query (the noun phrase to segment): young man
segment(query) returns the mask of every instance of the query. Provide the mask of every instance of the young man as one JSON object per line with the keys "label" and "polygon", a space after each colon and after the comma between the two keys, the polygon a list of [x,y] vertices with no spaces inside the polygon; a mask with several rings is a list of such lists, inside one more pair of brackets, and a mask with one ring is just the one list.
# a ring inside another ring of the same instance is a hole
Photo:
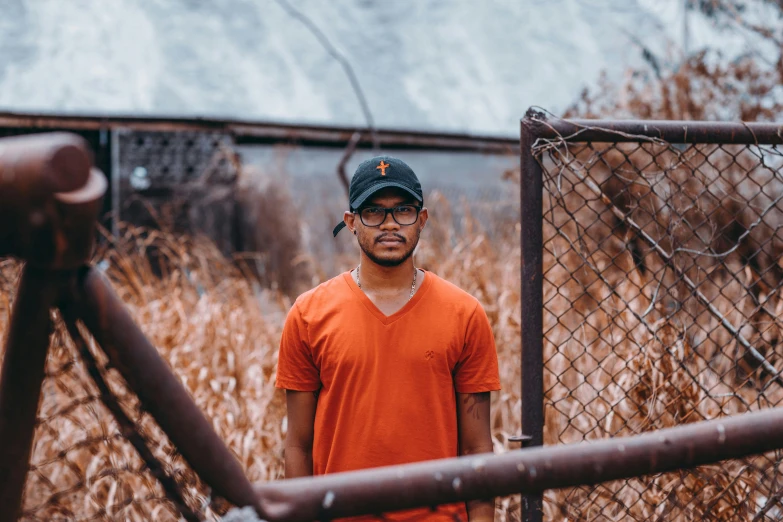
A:
{"label": "young man", "polygon": [[[478,300],[432,273],[415,267],[412,255],[428,218],[419,181],[409,166],[397,158],[379,156],[359,164],[349,187],[350,208],[334,231],[335,236],[344,227],[355,235],[361,250],[359,266],[332,279],[299,297],[288,314],[281,340],[276,386],[287,390],[288,430],[285,445],[286,478],[323,474],[494,451],[490,433],[490,391],[500,389],[497,356],[492,331],[485,313]],[[422,516],[415,520],[454,520],[455,513],[462,520],[494,520],[494,502],[490,501],[443,506],[436,513],[425,509],[401,513],[401,517]]]}

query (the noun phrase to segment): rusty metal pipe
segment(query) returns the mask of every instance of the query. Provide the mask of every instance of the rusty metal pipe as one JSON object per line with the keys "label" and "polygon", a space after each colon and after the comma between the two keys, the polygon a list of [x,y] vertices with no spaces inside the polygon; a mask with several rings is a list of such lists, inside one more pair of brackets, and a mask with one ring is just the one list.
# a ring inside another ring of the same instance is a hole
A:
{"label": "rusty metal pipe", "polygon": [[164,470],[147,445],[143,437],[137,430],[133,422],[122,408],[117,398],[111,391],[102,374],[94,357],[87,346],[87,342],[77,325],[73,312],[68,302],[61,304],[60,309],[68,331],[81,356],[87,370],[99,391],[101,400],[117,422],[120,432],[132,445],[144,462],[151,475],[160,483],[169,499],[187,522],[199,522],[199,517],[185,502],[181,486]]}
{"label": "rusty metal pipe", "polygon": [[[521,125],[520,144],[521,153],[520,174],[520,202],[521,220],[520,238],[521,260],[521,318],[524,325],[521,334],[521,424],[522,436],[529,436],[529,446],[542,446],[545,420],[544,395],[543,314],[543,178],[541,166],[533,155],[532,147],[536,139],[535,131],[524,120]],[[522,521],[527,522],[540,522],[542,518],[542,495],[526,495],[522,500]]]}
{"label": "rusty metal pipe", "polygon": [[[96,169],[91,169],[84,184],[77,189],[67,192],[54,193],[53,214],[49,221],[50,225],[41,229],[39,247],[28,253],[29,262],[59,269],[76,269],[89,261],[94,246],[96,222],[102,207],[103,197],[108,187],[108,183],[103,173]],[[48,244],[53,246],[50,252],[40,246]]]}
{"label": "rusty metal pipe", "polygon": [[103,174],[92,168],[91,155],[85,141],[77,135],[65,133],[52,133],[0,139],[0,255],[12,255],[43,267],[62,269],[79,267],[89,258],[94,238],[94,226],[107,184]]}
{"label": "rusty metal pipe", "polygon": [[524,120],[535,129],[536,136],[547,139],[564,138],[570,141],[581,142],[638,142],[640,136],[659,139],[671,143],[736,144],[748,145],[759,144],[783,144],[783,125],[768,123],[716,122],[637,120],[600,120],[578,119],[571,120],[549,119],[543,114],[529,110]]}
{"label": "rusty metal pipe", "polygon": [[[133,131],[176,132],[224,132],[233,136],[237,144],[271,144],[286,143],[310,146],[334,147],[344,149],[348,146],[355,132],[361,133],[357,145],[361,148],[370,148],[372,144],[370,129],[347,126],[299,125],[258,121],[202,118],[163,118],[131,116],[81,115],[54,115],[4,112],[0,111],[0,128],[66,129],[100,131],[120,129],[129,129]],[[489,154],[518,154],[518,140],[513,137],[444,132],[425,132],[408,129],[377,129],[377,137],[380,145],[385,149],[415,149],[455,151],[472,151]]]}
{"label": "rusty metal pipe", "polygon": [[41,388],[45,372],[45,363],[51,331],[50,308],[54,306],[58,296],[58,282],[53,273],[28,265],[24,267],[13,307],[0,376],[0,522],[15,520],[19,511],[22,494],[28,469]]}
{"label": "rusty metal pipe", "polygon": [[709,464],[783,448],[783,407],[660,430],[640,435],[564,445],[516,450],[505,454],[456,458],[306,478],[286,480],[258,485],[257,490],[265,519],[274,522],[328,519],[368,514],[494,497],[516,493],[530,494],[552,489],[586,485]]}
{"label": "rusty metal pipe", "polygon": [[79,316],[108,356],[112,366],[118,369],[130,387],[138,396],[144,409],[150,413],[191,467],[216,494],[238,506],[256,506],[257,498],[237,459],[224,444],[183,386],[136,324],[105,278],[96,269],[88,268],[81,273],[75,292],[74,303]]}
{"label": "rusty metal pipe", "polygon": [[92,162],[88,146],[85,140],[77,135],[69,133],[46,133],[5,138],[0,139],[0,206],[15,206],[31,200],[44,198],[56,192],[67,192],[77,189],[85,184]]}

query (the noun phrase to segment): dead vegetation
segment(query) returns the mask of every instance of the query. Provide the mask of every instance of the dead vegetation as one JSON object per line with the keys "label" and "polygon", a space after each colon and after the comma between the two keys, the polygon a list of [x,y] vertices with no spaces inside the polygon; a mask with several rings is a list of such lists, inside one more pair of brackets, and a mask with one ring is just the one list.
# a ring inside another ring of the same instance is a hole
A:
{"label": "dead vegetation", "polygon": [[[783,400],[778,374],[781,363],[780,333],[781,291],[779,235],[783,220],[776,204],[783,187],[773,168],[760,167],[759,151],[765,155],[767,165],[777,164],[775,148],[750,149],[699,145],[681,149],[660,144],[586,145],[539,144],[545,175],[544,279],[545,385],[548,403],[545,441],[552,444],[631,434],[768,407]],[[665,520],[730,520],[779,515],[767,500],[777,494],[780,486],[774,476],[781,463],[776,455],[768,455],[694,470],[548,494],[547,512],[552,519]]]}
{"label": "dead vegetation", "polygon": [[[283,395],[274,389],[273,378],[280,332],[290,301],[282,292],[265,289],[243,260],[227,260],[212,243],[125,226],[122,236],[107,243],[95,257],[140,326],[171,366],[253,481],[273,480],[282,476],[282,441],[285,430]],[[163,494],[101,403],[71,342],[64,335],[63,325],[58,322],[49,359],[32,459],[33,469],[28,476],[24,502],[25,520],[87,520],[93,518],[123,520],[175,520],[174,515]],[[493,425],[498,452],[508,447],[507,438],[519,431],[519,357],[518,246],[513,240],[516,228],[510,223],[508,243],[490,244],[468,215],[463,222],[469,234],[457,236],[450,225],[433,225],[429,233],[435,240],[425,240],[417,255],[419,265],[438,273],[473,293],[484,302],[498,338],[504,391],[495,398]],[[186,487],[192,507],[205,508],[209,493],[201,486],[153,422],[140,414],[135,398],[128,393],[115,370],[107,368],[108,379],[130,416],[140,423],[156,454]],[[1,332],[7,327],[19,266],[8,260],[3,265]],[[448,212],[448,203],[433,193],[429,204],[435,211]],[[344,269],[353,265],[352,256],[343,259]],[[144,255],[154,248],[156,256]],[[97,354],[102,366],[106,359]]]}
{"label": "dead vegetation", "polygon": [[[783,231],[781,153],[777,147],[696,145],[685,147],[649,142],[645,144],[542,146],[545,171],[545,318],[547,413],[546,442],[555,443],[634,433],[778,405],[783,398],[778,372],[783,367],[781,341]],[[687,3],[719,23],[750,35],[760,45],[730,62],[715,49],[666,62],[643,49],[649,66],[628,71],[620,85],[603,81],[596,90],[588,91],[565,113],[565,117],[613,119],[779,121],[783,108],[778,92],[783,72],[780,24],[771,18],[765,28],[745,19],[749,1],[700,0]],[[553,520],[779,520],[781,456],[779,452],[758,458],[726,462],[689,471],[546,494],[545,512]],[[778,57],[765,57],[760,47],[769,44]]]}
{"label": "dead vegetation", "polygon": [[[629,434],[765,407],[783,399],[783,394],[757,366],[739,370],[736,362],[744,353],[734,338],[685,293],[651,247],[644,244],[572,172],[564,171],[559,190],[550,184],[545,207],[545,382],[548,403],[545,436],[547,444]],[[281,292],[266,289],[245,265],[224,258],[214,246],[204,241],[126,227],[121,237],[107,244],[96,257],[129,309],[255,482],[280,478],[285,424],[283,401],[272,382],[281,325],[291,300]],[[50,356],[25,503],[28,519],[173,519],[172,509],[98,399],[60,326]],[[498,452],[511,449],[508,438],[519,433],[520,329],[518,222],[494,222],[492,240],[465,210],[457,234],[448,202],[434,193],[427,199],[434,216],[416,255],[417,264],[441,275],[477,296],[485,307],[496,335],[503,390],[493,397],[493,434]],[[768,460],[761,458],[704,467],[699,470],[547,493],[546,519],[693,519],[732,520],[757,514],[778,489]],[[709,266],[687,269],[703,275],[699,283],[721,313],[743,327],[748,340],[758,346],[768,330],[753,322],[753,280],[743,256],[735,255]],[[658,193],[643,184],[647,170],[638,170],[639,179],[623,178],[638,191],[624,204],[619,198],[626,191],[607,184],[611,170],[589,172],[612,199],[649,231],[669,231],[653,237],[674,245],[670,227],[659,230],[661,215]],[[192,506],[205,508],[208,495],[149,418],[140,421],[156,452],[186,487]],[[7,261],[3,266],[3,330],[7,323],[17,264]],[[140,418],[133,397],[128,395],[115,371],[108,368],[109,379],[133,418]],[[500,520],[515,520],[519,513],[518,498],[508,497],[498,502]],[[764,296],[779,313],[779,286]],[[777,367],[776,345],[769,344],[763,354]],[[659,211],[645,222],[640,213],[655,202]],[[355,259],[349,255],[337,261],[347,270]],[[144,253],[155,248],[155,268]],[[632,171],[636,160],[613,172]],[[620,161],[603,152],[609,163]],[[589,157],[576,151],[584,163]]]}
{"label": "dead vegetation", "polygon": [[[781,369],[783,250],[779,153],[772,149],[695,146],[683,151],[657,143],[640,146],[550,148],[546,153],[544,304],[546,417],[545,442],[552,444],[636,433],[773,406],[783,401],[783,390],[760,361]],[[255,482],[280,478],[285,421],[282,395],[273,388],[277,343],[290,300],[281,290],[290,289],[300,275],[284,261],[295,252],[295,263],[307,263],[307,285],[327,277],[315,259],[300,251],[297,226],[285,220],[275,223],[286,240],[257,263],[248,257],[235,264],[206,242],[127,227],[97,255],[122,299]],[[127,442],[118,432],[59,325],[47,369],[33,458],[24,501],[27,520],[175,520],[175,515]],[[545,520],[780,520],[780,455],[769,455],[685,471],[545,494]],[[493,435],[497,452],[509,450],[508,437],[520,433],[520,368],[519,223],[502,221],[485,223],[489,234],[465,212],[459,234],[452,225],[450,203],[433,194],[427,200],[434,216],[416,256],[417,262],[477,296],[487,310],[497,341],[503,390],[493,396]],[[783,59],[765,68],[752,55],[727,63],[700,52],[670,70],[631,71],[622,86],[604,84],[598,92],[586,92],[566,116],[611,118],[777,120],[783,108],[778,97]],[[148,418],[140,420],[157,453],[188,490],[193,507],[206,507],[208,495]],[[8,260],[1,265],[0,331],[6,328],[19,266]],[[498,503],[498,520],[518,520],[520,499],[508,496]],[[140,414],[114,370],[107,369],[110,381],[134,419]],[[285,192],[266,192],[268,204],[288,204]],[[351,268],[355,256],[340,254],[333,266]],[[268,243],[276,237],[261,229],[249,242]],[[736,2],[700,1],[729,13]],[[249,219],[262,222],[280,215],[261,210]],[[147,251],[159,252],[152,267]]]}

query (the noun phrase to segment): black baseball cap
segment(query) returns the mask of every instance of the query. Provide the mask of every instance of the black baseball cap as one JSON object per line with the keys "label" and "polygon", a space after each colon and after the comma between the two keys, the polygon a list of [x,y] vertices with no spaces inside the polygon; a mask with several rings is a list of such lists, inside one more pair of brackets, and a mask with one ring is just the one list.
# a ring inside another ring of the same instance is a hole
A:
{"label": "black baseball cap", "polygon": [[[371,196],[376,192],[384,188],[393,187],[399,188],[409,193],[423,204],[423,195],[421,185],[414,171],[404,162],[400,159],[388,156],[377,156],[361,163],[357,168],[351,180],[349,188],[349,210],[352,212],[356,210]],[[334,228],[333,233],[334,237],[347,225],[342,221]]]}

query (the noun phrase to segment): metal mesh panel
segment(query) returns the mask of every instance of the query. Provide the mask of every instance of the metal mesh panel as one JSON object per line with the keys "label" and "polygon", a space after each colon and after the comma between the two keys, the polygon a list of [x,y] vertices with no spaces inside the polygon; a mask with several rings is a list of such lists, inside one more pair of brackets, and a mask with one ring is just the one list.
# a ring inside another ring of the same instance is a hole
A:
{"label": "metal mesh panel", "polygon": [[23,519],[34,520],[67,519],[71,520],[112,519],[163,519],[174,520],[178,517],[160,487],[149,474],[138,455],[119,430],[110,414],[100,401],[95,385],[88,379],[84,366],[75,356],[72,346],[65,347],[63,332],[58,332],[57,340],[47,362],[47,377],[42,392],[43,396],[23,508]]}
{"label": "metal mesh panel", "polygon": [[[154,462],[181,493],[188,510],[202,520],[216,520],[216,514],[226,509],[218,503],[211,505],[210,493],[178,453],[159,426],[141,407],[137,396],[131,392],[117,370],[111,367],[102,351],[91,342],[78,346],[69,335],[58,312],[55,317],[55,327],[46,363],[46,375],[43,383],[29,471],[26,478],[20,520],[182,520],[182,509],[173,500],[149,465],[150,459],[142,460],[132,440],[141,440],[151,452]],[[6,332],[21,265],[15,261],[5,260],[0,265],[0,332]],[[118,424],[111,412],[110,403],[117,404],[129,421],[125,424]],[[101,391],[91,376],[97,373],[109,389]]]}
{"label": "metal mesh panel", "polygon": [[[129,441],[129,430],[120,428],[102,401],[95,384],[90,380],[84,361],[79,357],[62,324],[58,325],[47,362],[47,376],[44,382],[30,470],[26,481],[21,520],[180,520],[180,513]],[[160,428],[139,408],[138,399],[129,391],[116,371],[106,369],[105,357],[98,356],[98,367],[123,409],[169,475],[183,488],[188,506],[203,517],[208,517],[207,492],[178,454]]]}
{"label": "metal mesh panel", "polygon": [[[779,262],[783,248],[783,181],[780,174],[783,159],[777,146],[675,145],[640,137],[640,143],[567,143],[562,140],[539,140],[534,149],[544,174],[544,380],[546,413],[545,444],[557,444],[637,433],[779,405],[783,399],[783,381],[778,374],[781,365],[781,325],[783,270]],[[685,471],[547,493],[544,502],[545,518],[577,520],[781,520],[781,453],[777,453]]]}
{"label": "metal mesh panel", "polygon": [[239,170],[239,161],[230,135],[219,132],[171,132],[117,131],[116,164],[113,168],[115,189],[113,206],[117,209],[119,221],[131,223],[139,226],[160,227],[180,232],[204,234],[215,242],[224,254],[230,254],[236,247],[236,186]]}

